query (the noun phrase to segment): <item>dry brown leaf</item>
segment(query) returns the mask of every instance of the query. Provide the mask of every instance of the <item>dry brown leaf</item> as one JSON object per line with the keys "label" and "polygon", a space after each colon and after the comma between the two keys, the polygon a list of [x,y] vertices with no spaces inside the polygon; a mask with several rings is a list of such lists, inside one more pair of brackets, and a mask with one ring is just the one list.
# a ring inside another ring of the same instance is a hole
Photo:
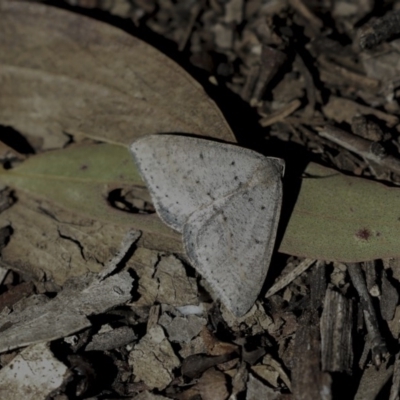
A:
{"label": "dry brown leaf", "polygon": [[25,349],[0,371],[0,395],[2,400],[27,399],[25,400],[43,399],[47,398],[54,391],[61,388],[68,380],[71,374],[67,367],[56,358],[49,349],[49,345],[45,343],[40,343]]}
{"label": "dry brown leaf", "polygon": [[15,312],[0,317],[0,352],[36,343],[58,339],[69,335],[92,325],[87,316],[102,313],[113,307],[127,302],[131,297],[133,279],[127,271],[122,272],[111,276],[101,282],[93,280],[93,276],[81,277],[70,281],[68,285],[53,299],[44,304],[35,305],[30,302],[30,306],[20,312]]}
{"label": "dry brown leaf", "polygon": [[158,322],[165,330],[170,341],[174,342],[183,343],[188,343],[193,337],[197,336],[203,327],[207,323],[207,319],[194,315],[189,315],[185,317],[177,316],[173,318],[168,313],[163,313],[160,318]]}
{"label": "dry brown leaf", "polygon": [[207,356],[204,354],[195,354],[184,359],[182,363],[181,369],[182,375],[191,378],[197,378],[201,376],[205,371],[218,365],[220,367],[225,363],[233,360],[237,361],[238,356],[237,353],[232,353],[230,354],[226,354],[219,356]]}
{"label": "dry brown leaf", "polygon": [[204,343],[206,350],[207,354],[214,356],[229,354],[238,351],[238,346],[231,343],[219,341],[210,331],[207,327],[204,327],[200,335]]}
{"label": "dry brown leaf", "polygon": [[280,398],[280,393],[274,390],[263,383],[253,375],[249,373],[249,379],[247,385],[247,389],[246,400],[257,400],[262,398],[270,400],[274,400]]}
{"label": "dry brown leaf", "polygon": [[265,380],[267,382],[272,386],[276,388],[278,387],[278,381],[279,375],[278,371],[270,366],[266,365],[257,365],[252,367],[252,371],[258,376]]}
{"label": "dry brown leaf", "polygon": [[195,398],[199,396],[203,400],[224,400],[228,398],[229,394],[227,387],[227,378],[225,374],[214,369],[209,369],[204,373],[195,385],[186,391],[175,397],[180,400],[189,400]]}
{"label": "dry brown leaf", "polygon": [[129,262],[130,265],[138,276],[138,288],[137,290],[140,297],[134,304],[133,308],[146,307],[150,307],[155,303],[158,293],[158,283],[153,279],[154,267],[158,260],[158,252],[144,248],[137,248]]}
{"label": "dry brown leaf", "polygon": [[199,380],[196,386],[200,395],[203,400],[222,400],[227,399],[229,394],[227,388],[227,378],[225,374],[214,369],[209,369],[211,370],[206,371]]}
{"label": "dry brown leaf", "polygon": [[193,355],[202,353],[206,353],[206,349],[204,343],[204,342],[201,337],[202,336],[197,336],[197,337],[193,339],[188,343],[184,343],[181,345],[181,349],[179,353],[182,358],[186,358]]}
{"label": "dry brown leaf", "polygon": [[4,225],[8,223],[12,226],[14,232],[13,237],[2,252],[2,265],[10,267],[40,280],[45,276],[48,279],[52,279],[59,284],[63,284],[69,277],[80,276],[89,271],[98,272],[102,270],[105,264],[120,246],[128,230],[127,226],[103,222],[83,217],[44,200],[36,199],[20,192],[18,196],[18,202],[8,209],[1,213],[0,222]]}
{"label": "dry brown leaf", "polygon": [[0,44],[0,78],[1,82],[0,109],[0,123],[12,126],[21,133],[38,138],[43,142],[41,148],[60,147],[69,139],[64,134],[84,134],[97,139],[126,144],[145,134],[164,132],[186,132],[233,142],[234,136],[219,110],[197,82],[173,61],[149,45],[119,29],[105,23],[63,10],[38,4],[0,0],[0,35],[3,39]]}
{"label": "dry brown leaf", "polygon": [[162,257],[155,267],[155,272],[153,276],[158,284],[158,291],[157,300],[159,303],[168,304],[174,306],[183,306],[193,304],[198,304],[198,297],[196,279],[194,278],[188,277],[185,269],[181,261],[174,256]]}
{"label": "dry brown leaf", "polygon": [[134,397],[134,400],[170,400],[170,398],[164,397],[166,396],[156,395],[148,391],[144,391]]}
{"label": "dry brown leaf", "polygon": [[240,318],[234,317],[225,307],[221,307],[223,319],[227,324],[233,331],[239,331],[243,330],[245,326],[247,330],[251,331],[251,335],[256,335],[266,331],[269,331],[274,328],[275,325],[271,317],[267,315],[262,305],[258,302],[256,302],[246,315]]}
{"label": "dry brown leaf", "polygon": [[135,271],[139,278],[138,294],[140,294],[140,298],[133,305],[134,308],[146,306],[151,306],[155,303],[167,304],[175,307],[198,304],[198,296],[196,279],[187,276],[186,271],[181,261],[173,256],[160,256],[158,252],[143,248],[138,248],[133,255],[129,263]]}
{"label": "dry brown leaf", "polygon": [[178,367],[180,363],[164,333],[160,326],[153,326],[134,348],[129,355],[129,363],[133,368],[133,373],[135,377],[135,382],[143,381],[148,387],[152,389],[156,388],[160,390],[164,389],[173,379],[173,370]]}
{"label": "dry brown leaf", "polygon": [[110,330],[106,332],[100,332],[94,335],[89,344],[85,347],[85,351],[105,351],[115,349],[119,347],[125,346],[137,339],[137,336],[132,328],[127,326],[123,326],[115,328],[110,327]]}
{"label": "dry brown leaf", "polygon": [[[59,9],[32,3],[23,3],[0,0],[0,36],[7,39],[0,42],[0,123],[13,126],[27,137],[35,148],[45,149],[63,146],[70,139],[64,134],[88,136],[106,141],[128,144],[141,135],[157,132],[187,132],[234,142],[234,137],[221,113],[197,82],[175,63],[152,47],[122,31],[107,24]],[[77,215],[40,199],[27,197],[17,192],[19,203],[2,216],[3,224],[11,223],[15,234],[2,256],[4,264],[39,278],[45,275],[62,284],[68,277],[80,275],[86,271],[99,271],[126,232],[126,228],[114,223],[109,224]],[[157,248],[157,237],[145,237],[142,245]]]}
{"label": "dry brown leaf", "polygon": [[357,392],[354,397],[354,400],[375,400],[380,392],[390,379],[393,375],[394,368],[390,361],[386,361],[378,370],[373,366],[371,366],[364,370]]}

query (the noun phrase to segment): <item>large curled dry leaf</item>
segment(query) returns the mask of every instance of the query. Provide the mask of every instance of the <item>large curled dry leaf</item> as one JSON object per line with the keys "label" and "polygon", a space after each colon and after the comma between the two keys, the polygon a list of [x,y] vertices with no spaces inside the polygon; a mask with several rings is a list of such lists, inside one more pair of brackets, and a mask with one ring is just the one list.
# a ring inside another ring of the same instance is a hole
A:
{"label": "large curled dry leaf", "polygon": [[[348,177],[333,170],[316,164],[310,164],[304,173],[308,176],[303,179],[299,196],[278,250],[284,253],[317,259],[347,261],[361,261],[379,258],[393,257],[399,255],[400,241],[397,234],[399,227],[400,191],[375,182],[359,178]],[[166,226],[153,214],[132,214],[110,207],[106,198],[107,191],[117,188],[144,187],[129,153],[125,147],[111,144],[89,145],[44,153],[29,159],[16,168],[1,172],[0,179],[3,182],[27,192],[32,196],[49,200],[84,217],[120,226],[132,227],[143,232],[141,244],[154,249],[182,252],[180,236]],[[7,254],[7,246],[3,251]]]}
{"label": "large curled dry leaf", "polygon": [[80,134],[118,143],[129,144],[135,139],[146,134],[161,132],[186,132],[234,142],[234,137],[220,111],[206,94],[200,85],[173,61],[142,41],[110,25],[72,13],[39,4],[0,0],[0,70],[0,123],[12,126],[22,133],[42,138],[46,146],[51,148],[57,135]]}

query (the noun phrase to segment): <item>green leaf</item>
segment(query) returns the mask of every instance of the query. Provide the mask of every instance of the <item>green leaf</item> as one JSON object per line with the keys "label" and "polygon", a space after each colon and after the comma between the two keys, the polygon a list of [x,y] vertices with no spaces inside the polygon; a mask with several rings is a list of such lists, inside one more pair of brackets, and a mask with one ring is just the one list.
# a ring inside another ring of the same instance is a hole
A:
{"label": "green leaf", "polygon": [[350,262],[355,262],[400,256],[400,189],[390,188],[380,183],[364,179],[347,176],[336,171],[317,164],[311,163],[304,173],[309,176],[303,179],[299,195],[282,241],[279,247],[279,251],[288,254],[323,260]]}
{"label": "green leaf", "polygon": [[[316,164],[310,164],[305,173],[307,177],[303,179],[300,192],[279,247],[279,252],[311,258],[352,262],[398,256],[400,252],[400,238],[398,234],[400,225],[400,190],[387,187],[379,183],[359,178],[350,177]],[[106,200],[108,192],[116,188],[145,187],[126,147],[101,143],[100,145],[84,145],[61,150],[47,152],[30,158],[15,169],[1,171],[0,180],[13,187],[50,200],[65,208],[89,218],[128,226],[144,231],[144,240],[147,247],[178,252],[182,252],[180,236],[167,227],[154,215],[127,213],[111,207]]]}
{"label": "green leaf", "polygon": [[50,151],[31,157],[17,167],[9,170],[0,170],[0,181],[12,187],[28,193],[35,197],[45,199],[86,218],[124,226],[145,231],[142,241],[147,247],[156,249],[181,252],[182,248],[180,236],[161,222],[155,214],[135,214],[116,209],[108,203],[107,198],[110,191],[120,188],[132,189],[134,187],[145,187],[136,169],[131,156],[127,148],[123,146],[107,144],[76,146],[61,150]]}

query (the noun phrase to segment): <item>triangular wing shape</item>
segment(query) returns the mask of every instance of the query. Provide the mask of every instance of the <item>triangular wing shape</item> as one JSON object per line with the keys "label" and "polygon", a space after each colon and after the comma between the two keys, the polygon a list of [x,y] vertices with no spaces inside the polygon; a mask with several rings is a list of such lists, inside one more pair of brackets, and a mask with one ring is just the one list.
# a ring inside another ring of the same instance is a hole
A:
{"label": "triangular wing shape", "polygon": [[274,245],[281,204],[283,161],[265,157],[253,151],[232,145],[202,139],[173,135],[149,135],[133,143],[131,149],[142,176],[149,188],[156,211],[165,223],[176,230],[183,233],[183,240],[188,257],[193,265],[208,283],[215,297],[220,299],[235,315],[240,316],[247,312],[257,298],[265,279]]}
{"label": "triangular wing shape", "polygon": [[215,201],[237,191],[251,179],[257,169],[268,159],[253,151],[229,144],[191,137],[172,135],[148,135],[134,142],[131,146],[131,151],[141,174],[149,189],[155,207],[162,220],[169,226],[182,233],[183,225],[191,214],[200,208],[206,207]]}
{"label": "triangular wing shape", "polygon": [[242,316],[251,308],[258,296],[266,278],[275,241],[280,212],[282,191],[281,176],[277,173],[270,174],[275,167],[266,165],[266,168],[257,172],[258,178],[252,180],[251,185],[230,195],[226,198],[215,202],[206,208],[194,212],[184,227],[183,238],[186,252],[192,264],[208,283],[215,297],[220,299],[223,304],[237,316]]}

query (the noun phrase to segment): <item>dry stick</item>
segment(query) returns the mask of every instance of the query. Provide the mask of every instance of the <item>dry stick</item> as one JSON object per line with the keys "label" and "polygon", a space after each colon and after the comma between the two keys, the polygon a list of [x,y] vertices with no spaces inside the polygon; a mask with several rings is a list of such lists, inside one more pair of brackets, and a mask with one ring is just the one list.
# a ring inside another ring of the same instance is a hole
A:
{"label": "dry stick", "polygon": [[340,65],[334,63],[328,60],[326,56],[320,56],[318,59],[318,63],[329,72],[340,76],[340,79],[344,80],[353,85],[359,88],[373,90],[378,90],[380,87],[380,81],[377,79],[368,77],[359,73],[354,72]]}
{"label": "dry stick", "polygon": [[259,122],[262,127],[266,127],[283,120],[297,110],[301,105],[301,101],[297,99],[295,99],[278,110],[271,114],[267,117],[262,118]]}
{"label": "dry stick", "polygon": [[321,336],[321,360],[322,370],[332,372],[351,372],[353,361],[352,329],[353,325],[353,303],[341,294],[329,288],[326,291],[320,322]]}
{"label": "dry stick", "polygon": [[364,115],[357,115],[352,118],[351,125],[351,129],[353,133],[357,136],[373,141],[379,141],[383,140],[385,136],[382,130],[378,124],[369,119]]}
{"label": "dry stick", "polygon": [[372,297],[378,297],[381,293],[380,289],[377,283],[378,278],[375,263],[375,261],[368,261],[364,263],[365,273],[366,283],[368,291]]}
{"label": "dry stick", "polygon": [[398,353],[396,357],[394,365],[393,378],[391,390],[389,400],[399,400],[400,398],[400,353]]}
{"label": "dry stick", "polygon": [[399,124],[399,117],[395,115],[376,109],[376,108],[364,105],[357,102],[344,97],[339,97],[332,95],[330,98],[329,103],[331,103],[331,106],[340,107],[345,109],[348,108],[354,115],[358,114],[367,115],[371,115],[385,122],[388,128],[393,128]]}
{"label": "dry stick", "polygon": [[2,284],[9,270],[9,269],[2,267],[0,267],[0,285]]}
{"label": "dry stick", "polygon": [[315,106],[317,102],[317,94],[320,101],[320,93],[318,93],[316,88],[314,84],[314,80],[312,75],[309,69],[301,56],[297,54],[294,62],[304,79],[305,83],[305,87],[307,95],[308,104],[305,107],[303,111],[303,118],[311,119],[314,115],[315,111]]}
{"label": "dry stick", "polygon": [[323,126],[325,127],[316,128],[320,136],[325,138],[347,149],[348,150],[358,154],[365,159],[373,162],[397,174],[400,174],[400,160],[390,155],[385,155],[383,148],[379,143],[375,142],[356,136],[338,128],[329,125]]}
{"label": "dry stick", "polygon": [[248,102],[250,102],[250,100],[254,91],[255,86],[259,78],[258,78],[260,74],[260,65],[255,65],[250,68],[250,69],[246,77],[245,82],[239,95],[243,98],[242,99]]}
{"label": "dry stick", "polygon": [[250,103],[252,106],[256,106],[260,101],[263,95],[268,84],[275,75],[286,60],[286,55],[280,51],[264,44],[262,47],[260,59],[260,67],[258,77],[254,84],[254,88],[253,92],[251,96]]}
{"label": "dry stick", "polygon": [[377,318],[371,299],[369,295],[364,276],[363,275],[360,264],[356,263],[347,264],[350,277],[352,282],[360,297],[360,300],[363,311],[366,326],[371,343],[371,347],[372,359],[375,365],[379,367],[387,352],[386,344],[380,332]]}
{"label": "dry stick", "polygon": [[301,1],[303,0],[289,0],[289,4],[300,14],[315,28],[319,30],[320,29],[324,26],[323,22],[314,14],[310,11],[310,9]]}
{"label": "dry stick", "polygon": [[359,44],[362,49],[370,49],[374,47],[380,43],[400,33],[400,11],[398,10],[389,13],[382,17],[360,28],[359,33]]}
{"label": "dry stick", "polygon": [[266,293],[265,298],[269,297],[276,293],[288,285],[304,272],[315,263],[316,260],[312,259],[305,259],[292,271],[277,281]]}
{"label": "dry stick", "polygon": [[192,7],[190,11],[190,16],[188,24],[185,29],[183,33],[183,35],[179,41],[178,47],[179,51],[183,51],[189,39],[191,33],[196,22],[196,21],[204,7],[204,0],[203,1],[195,3]]}
{"label": "dry stick", "polygon": [[371,345],[369,336],[367,335],[365,340],[363,350],[358,362],[358,366],[360,370],[364,370],[366,367],[368,359],[368,356],[371,350]]}

